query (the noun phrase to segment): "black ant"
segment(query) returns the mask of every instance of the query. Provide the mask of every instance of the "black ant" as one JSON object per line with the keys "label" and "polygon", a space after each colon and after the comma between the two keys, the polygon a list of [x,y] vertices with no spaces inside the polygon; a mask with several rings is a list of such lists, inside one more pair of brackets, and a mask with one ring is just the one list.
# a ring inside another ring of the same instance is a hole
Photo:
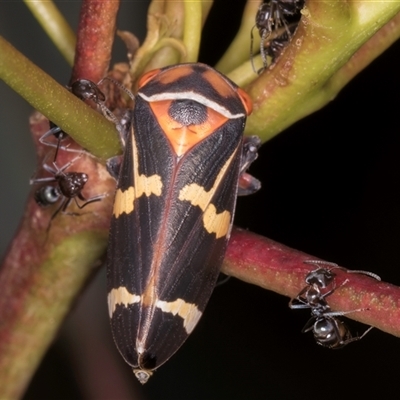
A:
{"label": "black ant", "polygon": [[[336,274],[331,270],[336,269],[344,269],[336,264],[323,261],[314,260],[304,261],[309,264],[324,265],[329,266],[329,268],[324,268],[320,267],[308,273],[305,279],[307,286],[301,290],[297,296],[289,301],[289,307],[292,309],[298,309],[311,308],[311,317],[302,330],[303,333],[312,331],[317,344],[332,349],[336,349],[341,348],[352,342],[362,339],[373,327],[369,327],[361,336],[352,336],[350,330],[344,322],[339,317],[350,313],[368,310],[364,308],[347,311],[333,312],[325,299],[336,290],[335,278]],[[358,273],[370,276],[377,280],[381,280],[379,276],[371,272],[358,270],[356,271],[345,270],[349,273]],[[349,281],[347,279],[338,287],[341,287]],[[324,293],[320,290],[328,288]]]}
{"label": "black ant", "polygon": [[[106,97],[103,92],[99,89],[98,85],[91,81],[86,79],[79,79],[71,84],[68,88],[75,96],[84,101],[87,100],[93,101],[99,107],[106,118],[118,125],[119,123],[116,117],[112,113],[104,104]],[[39,138],[40,143],[56,148],[53,162],[56,160],[60,148],[64,150],[75,152],[81,152],[81,150],[75,149],[69,149],[60,143],[70,136],[59,127],[51,121],[49,121],[49,125],[50,129]],[[52,136],[56,138],[56,143],[47,140]],[[109,78],[104,78],[98,83],[100,84],[103,80]]]}
{"label": "black ant", "polygon": [[[268,0],[260,5],[255,18],[255,24],[251,31],[251,58],[253,69],[256,72],[253,62],[253,32],[254,28],[258,29],[261,40],[260,47],[260,53],[263,64],[263,68],[258,73],[262,72],[267,66],[267,56],[271,56],[273,63],[288,44],[298,25],[301,16],[300,12],[304,6],[304,0]],[[267,38],[274,34],[267,47],[265,46]]]}
{"label": "black ant", "polygon": [[335,269],[340,269],[348,273],[361,274],[369,276],[381,282],[381,278],[376,274],[372,272],[360,270],[349,270],[336,264],[336,263],[318,260],[305,260],[304,263],[309,264],[320,266],[328,266],[331,268],[318,268],[314,270],[307,274],[305,280],[308,285],[317,284],[321,288],[326,288],[333,280],[336,275],[331,271]]}
{"label": "black ant", "polygon": [[[91,203],[101,200],[105,195],[100,195],[87,199],[82,195],[82,191],[89,178],[86,173],[78,172],[64,172],[81,156],[78,156],[59,169],[54,161],[53,164],[54,168],[46,164],[42,165],[45,170],[53,175],[52,177],[38,178],[31,180],[31,184],[47,183],[45,185],[36,190],[34,196],[37,203],[42,207],[57,203],[57,202],[61,201],[60,205],[53,214],[50,220],[51,222],[60,211],[64,213],[73,199],[80,210]],[[83,201],[84,203],[80,204],[77,199]],[[46,185],[48,183],[55,183],[55,185]]]}
{"label": "black ant", "polygon": [[[103,92],[99,89],[98,85],[91,81],[86,79],[79,79],[71,84],[68,88],[71,92],[73,94],[77,97],[82,100],[92,100],[97,104],[105,101],[106,97]],[[102,82],[100,80],[99,84]]]}
{"label": "black ant", "polygon": [[98,87],[104,80],[108,80],[120,86],[119,82],[118,82],[111,78],[106,76],[99,81],[98,84],[86,79],[80,79],[72,83],[68,89],[77,97],[82,100],[89,100],[94,102],[100,109],[105,117],[109,120],[117,125],[120,124],[118,120],[115,116],[104,104],[106,97],[102,91]]}

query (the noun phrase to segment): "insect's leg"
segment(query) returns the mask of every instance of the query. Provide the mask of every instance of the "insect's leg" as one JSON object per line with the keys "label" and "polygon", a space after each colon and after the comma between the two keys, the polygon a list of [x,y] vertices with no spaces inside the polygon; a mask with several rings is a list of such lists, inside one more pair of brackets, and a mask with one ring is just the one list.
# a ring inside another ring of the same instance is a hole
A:
{"label": "insect's leg", "polygon": [[229,281],[231,277],[231,276],[226,275],[222,273],[220,273],[217,281],[215,285],[215,288],[223,285]]}
{"label": "insect's leg", "polygon": [[118,130],[119,125],[119,121],[115,115],[102,103],[98,103],[98,105],[101,110],[104,117],[115,124]]}
{"label": "insect's leg", "polygon": [[250,47],[250,59],[253,71],[256,73],[258,73],[259,72],[255,69],[254,60],[253,46],[254,38],[253,31],[256,26],[255,24],[251,30],[250,35],[251,40]]}
{"label": "insect's leg", "polygon": [[329,262],[321,260],[304,260],[303,263],[308,264],[325,265],[333,267],[343,268],[341,267],[339,267],[338,264],[331,262]]}
{"label": "insect's leg", "polygon": [[377,281],[381,281],[381,277],[376,274],[372,272],[360,270],[347,270],[346,268],[347,273],[361,274],[369,276],[377,280]]}
{"label": "insect's leg", "polygon": [[102,200],[102,199],[107,196],[104,194],[99,195],[86,199],[82,194],[78,194],[78,196],[77,196],[80,200],[85,201],[83,204],[79,204],[75,196],[74,199],[74,200],[79,209],[82,209],[89,204]]}
{"label": "insect's leg", "polygon": [[[127,140],[129,134],[131,134],[131,130],[133,118],[133,110],[129,110],[124,113],[121,119],[119,126],[120,141],[123,148],[125,148],[125,144]],[[119,173],[120,169],[120,166],[122,162],[122,156],[120,155],[111,158],[107,160],[106,165],[107,170],[112,177],[116,180],[118,180]]]}
{"label": "insect's leg", "polygon": [[73,164],[75,163],[75,161],[79,159],[85,153],[81,152],[78,156],[75,157],[70,161],[60,168],[57,166],[56,162],[53,162],[53,164],[56,169],[56,171],[53,170],[53,171],[46,165],[42,166],[49,172],[51,172],[55,174],[59,174],[63,172],[67,169]]}
{"label": "insect's leg", "polygon": [[59,133],[62,132],[61,128],[56,125],[52,124],[49,120],[49,122],[51,129],[49,130],[45,133],[39,138],[39,142],[45,145],[52,147],[57,147],[59,143],[59,139],[58,142],[56,143],[58,144],[47,141],[48,138],[52,136],[59,137]]}
{"label": "insect's leg", "polygon": [[260,49],[260,53],[263,64],[263,68],[261,68],[258,72],[258,74],[260,74],[266,69],[268,65],[267,60],[267,54],[266,54],[264,45],[267,38],[270,34],[270,32],[266,30],[264,30],[262,35],[261,38]]}
{"label": "insect's leg", "polygon": [[381,281],[381,277],[376,274],[372,272],[361,270],[349,270],[343,267],[342,267],[335,263],[321,260],[306,260],[302,262],[308,264],[324,265],[331,266],[331,270],[337,268],[337,269],[341,269],[347,272],[348,273],[361,274],[369,276],[379,281]]}
{"label": "insect's leg", "polygon": [[332,289],[331,289],[323,294],[322,293],[321,298],[325,299],[327,297],[333,293],[336,290],[340,288],[349,282],[348,278],[347,280],[346,278],[339,286],[336,286],[336,282],[334,280],[332,284],[333,285]]}
{"label": "insect's leg", "polygon": [[317,321],[315,317],[311,317],[307,322],[303,328],[302,328],[301,332],[304,333],[308,332],[314,328],[314,323]]}
{"label": "insect's leg", "polygon": [[238,196],[248,195],[254,193],[260,189],[261,185],[260,181],[250,175],[246,171],[250,166],[253,161],[257,159],[258,155],[258,149],[261,144],[261,139],[257,136],[244,137],[240,170],[239,185],[238,192]]}
{"label": "insect's leg", "polygon": [[135,98],[135,97],[131,91],[119,82],[116,80],[108,76],[103,77],[98,83],[99,86],[104,80],[107,80],[111,82],[116,86],[122,91],[128,95],[134,102]]}
{"label": "insect's leg", "polygon": [[[307,301],[302,298],[302,294],[303,296],[310,288],[310,286],[306,286],[300,291],[296,297],[291,299],[289,303],[289,307],[292,309],[300,309],[311,308]],[[294,303],[297,302],[299,303]]]}
{"label": "insect's leg", "polygon": [[352,342],[360,340],[370,331],[375,327],[371,326],[361,335],[359,336],[352,337],[342,342],[341,343],[342,346],[344,346]]}
{"label": "insect's leg", "polygon": [[47,182],[51,183],[52,182],[56,182],[57,180],[53,177],[47,177],[45,178],[39,178],[31,179],[30,181],[30,185],[38,184],[40,183]]}
{"label": "insect's leg", "polygon": [[48,232],[49,230],[51,225],[51,221],[55,218],[60,211],[62,212],[66,211],[65,210],[68,206],[71,200],[72,199],[65,198],[65,199],[52,215],[50,219],[50,221],[49,225],[47,229]]}
{"label": "insect's leg", "polygon": [[358,312],[367,311],[370,309],[368,308],[358,308],[360,309],[356,309],[347,311],[330,311],[325,313],[324,315],[332,317],[339,316],[344,316],[350,314],[354,312]]}
{"label": "insect's leg", "polygon": [[116,156],[107,160],[106,165],[107,170],[110,175],[117,181],[118,181],[119,172],[122,160],[122,156]]}

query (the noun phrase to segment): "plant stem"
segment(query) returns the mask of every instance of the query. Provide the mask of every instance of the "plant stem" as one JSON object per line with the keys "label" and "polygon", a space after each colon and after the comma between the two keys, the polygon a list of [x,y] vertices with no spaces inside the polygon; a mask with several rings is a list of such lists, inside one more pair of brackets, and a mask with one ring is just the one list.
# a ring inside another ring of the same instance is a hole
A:
{"label": "plant stem", "polygon": [[18,93],[35,108],[45,115],[70,135],[83,147],[98,157],[106,159],[120,153],[120,147],[115,126],[96,111],[92,109],[60,85],[49,76],[10,45],[4,38],[0,37],[0,78]]}
{"label": "plant stem", "polygon": [[[241,24],[239,30],[231,44],[219,62],[216,64],[215,68],[224,74],[228,74],[233,70],[249,60],[250,56],[250,53],[253,53],[254,49],[257,50],[260,44],[260,37],[257,29],[254,30],[254,40],[251,42],[251,35],[253,35],[253,28],[255,24],[255,17],[261,1],[248,0],[243,13]],[[256,79],[256,75],[252,69],[252,80]]]}
{"label": "plant stem", "polygon": [[[399,23],[398,19],[388,22],[400,12],[400,2],[347,2],[343,1],[323,2],[310,0],[304,10],[299,26],[291,42],[273,67],[265,71],[246,88],[254,102],[254,111],[248,120],[246,127],[246,134],[260,136],[265,142],[295,122],[324,106],[336,96],[338,92],[349,80],[345,79],[346,63],[351,62],[351,69],[356,72],[369,63],[387,47],[387,43],[392,43],[395,37],[400,37],[398,32],[391,37],[376,31],[389,22],[392,30],[398,31],[392,27]],[[351,57],[375,34],[381,37],[374,42],[377,46],[373,52],[366,52],[361,59]],[[361,63],[360,67],[353,66],[356,61]],[[335,81],[338,71],[340,77]]]}
{"label": "plant stem", "polygon": [[[293,298],[306,286],[305,275],[317,267],[303,263],[307,260],[316,260],[316,258],[273,241],[269,239],[234,227],[230,240],[222,271],[226,274],[275,292]],[[400,288],[390,284],[382,282],[361,274],[350,274],[338,269],[335,270],[337,287],[347,278],[349,282],[329,296],[329,304],[333,310],[338,311],[354,310],[360,308],[368,308],[368,311],[358,312],[345,316],[347,317],[376,327],[390,334],[400,337],[400,309],[398,305],[400,301]]]}
{"label": "plant stem", "polygon": [[85,0],[82,4],[77,36],[78,37],[73,71],[71,79],[71,83],[76,80],[81,78],[88,79],[96,83],[105,76],[108,70],[111,57],[111,52],[116,29],[116,18],[119,7],[119,0],[104,0],[99,2],[98,0]]}
{"label": "plant stem", "polygon": [[197,1],[197,2],[190,0],[184,0],[184,9],[185,15],[184,22],[183,41],[186,47],[186,56],[183,61],[186,62],[196,62],[198,58],[200,43],[202,23],[202,6],[201,2]]}
{"label": "plant stem", "polygon": [[[79,212],[80,215],[60,213],[53,219],[54,207],[42,208],[35,201],[31,195],[20,227],[7,253],[0,270],[0,355],[0,398],[9,400],[20,398],[43,355],[54,338],[63,320],[70,309],[74,300],[86,281],[101,263],[107,240],[107,234],[112,204],[112,196],[106,196],[102,201],[91,204],[82,212],[71,204],[68,208],[69,212]],[[62,165],[74,157],[74,171],[85,171],[90,178],[84,190],[87,199],[97,194],[113,192],[116,182],[109,177],[103,166],[97,163],[93,157],[83,155],[76,160],[75,153],[64,152],[56,159]],[[48,121],[37,112],[31,120],[31,125],[40,158],[49,152],[49,148],[38,143],[38,139],[48,127]]]}
{"label": "plant stem", "polygon": [[38,1],[24,0],[25,5],[29,8],[42,27],[71,67],[74,59],[76,40],[75,34],[65,19],[56,6],[51,0],[44,1]]}

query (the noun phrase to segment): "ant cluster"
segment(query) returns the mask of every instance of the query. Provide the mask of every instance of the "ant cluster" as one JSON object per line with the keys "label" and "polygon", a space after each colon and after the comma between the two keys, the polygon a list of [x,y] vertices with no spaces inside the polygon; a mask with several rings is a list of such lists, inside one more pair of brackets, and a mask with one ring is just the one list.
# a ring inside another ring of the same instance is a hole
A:
{"label": "ant cluster", "polygon": [[257,72],[260,73],[268,67],[268,62],[267,57],[271,57],[271,64],[273,64],[288,44],[297,28],[301,17],[301,11],[304,6],[304,0],[266,0],[260,5],[255,18],[255,24],[251,31],[251,59],[253,70],[256,72],[253,61],[253,32],[254,28],[258,29],[261,40],[260,45],[260,54],[264,66]]}
{"label": "ant cluster", "polygon": [[327,302],[326,298],[339,288],[345,285],[349,281],[347,279],[337,287],[335,279],[336,275],[333,271],[335,269],[345,270],[347,273],[351,273],[367,275],[379,281],[381,280],[379,276],[371,272],[356,270],[352,271],[340,267],[336,264],[323,261],[313,260],[304,261],[304,263],[317,265],[319,267],[308,273],[305,278],[306,286],[302,289],[296,297],[290,300],[289,305],[290,309],[311,309],[311,317],[302,330],[303,333],[312,331],[317,344],[332,349],[338,349],[343,347],[350,343],[362,339],[373,327],[369,327],[361,336],[353,336],[348,327],[340,317],[354,312],[366,311],[369,308],[363,308],[346,311],[332,311]]}
{"label": "ant cluster", "polygon": [[[83,189],[89,178],[88,174],[81,172],[67,172],[67,169],[71,167],[77,159],[81,157],[84,151],[80,149],[69,148],[65,143],[69,138],[69,135],[51,121],[49,121],[50,129],[44,135],[39,138],[39,142],[45,145],[55,148],[54,157],[51,166],[43,162],[43,169],[53,176],[47,177],[30,179],[31,185],[44,184],[37,189],[34,194],[35,200],[39,206],[44,207],[59,203],[59,207],[55,211],[51,217],[50,222],[54,219],[59,212],[65,212],[71,201],[74,201],[78,208],[81,209],[90,204],[101,200],[105,195],[99,195],[86,199],[82,193]],[[105,98],[104,94],[95,83],[85,79],[80,79],[73,83],[69,89],[76,96],[82,100],[90,100],[97,104],[107,118],[114,121],[111,115],[116,119],[104,104]],[[79,155],[60,168],[57,164],[57,158],[60,150],[75,152],[79,152]],[[78,201],[78,199],[82,201],[82,205]]]}

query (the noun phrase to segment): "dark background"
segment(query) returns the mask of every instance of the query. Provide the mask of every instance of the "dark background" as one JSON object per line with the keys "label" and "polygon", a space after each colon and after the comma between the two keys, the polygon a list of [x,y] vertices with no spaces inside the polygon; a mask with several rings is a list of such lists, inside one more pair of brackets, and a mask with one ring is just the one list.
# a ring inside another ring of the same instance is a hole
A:
{"label": "dark background", "polygon": [[[277,399],[321,397],[325,400],[356,397],[365,399],[393,397],[398,385],[397,359],[400,352],[400,340],[375,329],[360,342],[352,344],[342,350],[332,351],[316,345],[311,334],[300,334],[310,311],[293,311],[288,308],[288,299],[234,279],[217,288],[199,325],[179,352],[157,372],[145,386],[141,387],[113,345],[107,320],[105,279],[103,270],[82,296],[34,379],[26,395],[25,400],[52,399],[240,399]],[[384,281],[399,285],[400,194],[399,190],[400,142],[398,134],[399,92],[398,56],[400,47],[397,43],[359,75],[324,109],[301,121],[263,146],[259,158],[252,168],[252,173],[262,180],[263,188],[257,195],[239,199],[236,217],[236,224],[317,257],[338,263],[351,269],[363,269],[379,273]],[[29,189],[29,179],[35,169],[35,158],[28,128],[28,117],[33,109],[0,80],[0,128],[1,132],[0,159],[1,194],[0,199],[0,249],[3,254],[17,227]],[[0,33],[16,47],[63,85],[69,81],[69,68],[22,2],[1,2],[0,7]],[[206,28],[200,61],[213,64],[230,41],[240,21],[242,3],[217,0]],[[134,31],[143,41],[146,2],[123,2],[118,28]],[[75,30],[80,2],[56,2]],[[117,45],[115,61],[124,61],[123,45]],[[356,326],[353,331],[361,333],[365,327]]]}

